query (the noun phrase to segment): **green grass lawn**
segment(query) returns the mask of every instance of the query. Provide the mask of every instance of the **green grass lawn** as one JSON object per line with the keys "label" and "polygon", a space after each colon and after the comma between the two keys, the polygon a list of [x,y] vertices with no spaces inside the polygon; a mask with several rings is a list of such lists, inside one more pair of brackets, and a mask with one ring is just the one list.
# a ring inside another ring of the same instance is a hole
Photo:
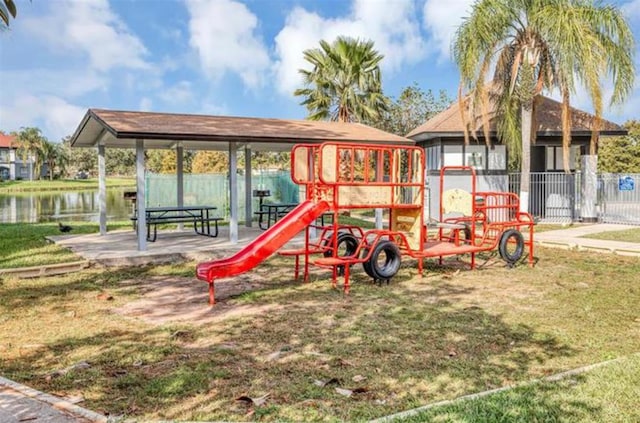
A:
{"label": "green grass lawn", "polygon": [[[353,270],[351,296],[331,288],[330,272],[314,268],[310,284],[292,280],[292,259],[275,257],[239,278],[217,281],[218,291],[234,287],[253,289],[221,299],[211,310],[206,304],[206,285],[193,277],[195,263],[115,269],[89,269],[68,275],[26,280],[3,278],[0,290],[0,374],[55,395],[82,395],[83,406],[100,412],[147,420],[314,421],[362,421],[473,393],[516,384],[640,351],[640,288],[637,283],[640,261],[636,258],[604,254],[536,248],[537,267],[508,268],[492,254],[477,257],[478,269],[470,272],[454,259],[441,267],[430,261],[422,277],[416,271],[416,262],[407,260],[389,285],[372,284],[358,265]],[[640,380],[636,358],[623,364],[605,368],[556,384],[543,383],[470,404],[437,411],[433,421],[637,421],[637,411],[633,406]],[[181,285],[194,286],[199,316],[180,323],[152,323],[123,311],[127,305],[147,297],[158,288]],[[258,397],[269,393],[266,403],[252,407],[236,399],[242,396]],[[81,361],[89,362],[90,367],[51,375]],[[336,387],[357,391],[349,398],[336,391]],[[622,398],[616,411],[612,398]]]}
{"label": "green grass lawn", "polygon": [[[12,268],[27,267],[76,261],[79,257],[66,248],[60,247],[49,241],[44,237],[54,235],[62,235],[56,222],[40,223],[0,224],[0,268]],[[71,234],[95,233],[99,231],[99,224],[91,222],[67,222],[72,228]],[[131,228],[131,222],[110,222],[108,226],[109,230],[124,228]]]}
{"label": "green grass lawn", "polygon": [[584,236],[586,238],[607,240],[640,243],[640,228],[635,227],[626,230],[616,231],[612,231],[600,233],[593,234]]}
{"label": "green grass lawn", "polygon": [[[51,181],[47,180],[31,181],[20,180],[18,181],[6,181],[0,182],[0,194],[23,192],[52,191],[60,190],[69,191],[76,191],[98,189],[98,179],[92,179],[79,180],[73,179],[61,179]],[[136,182],[134,178],[107,178],[106,182],[107,188],[131,187],[135,187]]]}
{"label": "green grass lawn", "polygon": [[433,408],[411,417],[393,420],[399,423],[446,422],[620,422],[640,422],[640,409],[637,402],[640,397],[640,355],[634,355],[582,374],[568,377],[556,382],[539,382],[526,386],[476,399],[457,402],[453,404]]}

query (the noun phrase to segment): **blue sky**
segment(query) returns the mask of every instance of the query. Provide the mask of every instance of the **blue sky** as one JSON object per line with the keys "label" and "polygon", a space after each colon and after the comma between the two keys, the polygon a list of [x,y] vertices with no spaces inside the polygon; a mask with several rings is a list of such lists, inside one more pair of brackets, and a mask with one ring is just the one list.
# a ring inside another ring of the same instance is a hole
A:
{"label": "blue sky", "polygon": [[[302,50],[317,46],[320,39],[333,40],[338,34],[373,39],[377,49],[385,55],[383,66],[383,85],[386,95],[397,96],[403,88],[416,82],[422,89],[445,90],[453,97],[457,93],[458,75],[449,53],[451,37],[462,17],[469,14],[471,0],[180,0],[17,0],[18,18],[11,23],[11,29],[0,34],[0,130],[11,131],[28,126],[38,126],[50,140],[57,141],[74,131],[88,108],[97,108],[284,118],[305,118],[306,110],[291,93],[300,85],[297,69],[304,66]],[[624,107],[606,110],[605,117],[619,123],[640,118],[640,74],[636,79],[636,89]],[[638,41],[636,49],[640,51],[640,0],[608,1],[619,6],[626,15]],[[575,107],[590,110],[586,96],[579,91],[572,100]],[[640,54],[636,52],[636,67],[640,73]]]}

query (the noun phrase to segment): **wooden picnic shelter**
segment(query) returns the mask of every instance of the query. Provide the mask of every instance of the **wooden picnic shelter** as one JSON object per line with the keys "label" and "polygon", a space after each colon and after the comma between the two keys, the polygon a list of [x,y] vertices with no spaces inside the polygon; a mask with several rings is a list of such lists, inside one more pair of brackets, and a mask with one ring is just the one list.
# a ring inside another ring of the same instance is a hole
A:
{"label": "wooden picnic shelter", "polygon": [[[146,201],[145,184],[145,149],[175,149],[177,185],[176,200],[178,208],[184,206],[183,183],[183,164],[184,150],[198,150],[227,151],[229,155],[229,192],[230,206],[229,237],[232,244],[238,241],[238,196],[237,151],[244,149],[246,196],[244,216],[245,225],[250,227],[252,223],[251,186],[251,151],[289,151],[293,145],[301,143],[315,144],[330,141],[334,142],[380,144],[414,145],[414,141],[358,123],[220,116],[95,109],[89,109],[71,139],[71,148],[97,148],[98,160],[100,234],[105,235],[107,231],[105,148],[131,148],[136,150],[136,185],[138,216],[137,226],[143,229],[146,225],[145,214]],[[138,251],[145,251],[147,241],[145,231],[139,230],[137,234]]]}

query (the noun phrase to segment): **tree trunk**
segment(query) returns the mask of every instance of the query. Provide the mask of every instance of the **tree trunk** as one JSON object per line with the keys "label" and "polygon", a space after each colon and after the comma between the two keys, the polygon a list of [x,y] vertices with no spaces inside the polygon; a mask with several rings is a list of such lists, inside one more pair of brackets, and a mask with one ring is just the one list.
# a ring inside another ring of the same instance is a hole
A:
{"label": "tree trunk", "polygon": [[529,104],[525,104],[521,106],[521,125],[522,147],[521,167],[520,190],[520,212],[529,212],[530,171],[531,169],[531,152],[532,128],[533,101]]}

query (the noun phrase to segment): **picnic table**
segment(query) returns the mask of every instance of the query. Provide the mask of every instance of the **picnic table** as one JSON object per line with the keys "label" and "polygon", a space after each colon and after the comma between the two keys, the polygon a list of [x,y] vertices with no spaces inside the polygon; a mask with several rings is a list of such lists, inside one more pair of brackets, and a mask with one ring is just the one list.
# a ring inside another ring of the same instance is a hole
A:
{"label": "picnic table", "polygon": [[[157,227],[160,224],[175,223],[192,223],[196,234],[213,237],[217,237],[218,233],[218,223],[222,218],[213,216],[211,212],[218,209],[214,206],[171,206],[167,207],[151,207],[145,209],[147,236],[147,240],[151,242],[155,241],[157,237]],[[136,214],[131,219],[134,223],[135,228],[137,221],[137,209]]]}
{"label": "picnic table", "polygon": [[258,216],[258,224],[261,230],[267,230],[271,225],[276,223],[279,219],[294,209],[299,204],[295,203],[264,203],[260,205],[260,210],[253,213]]}
{"label": "picnic table", "polygon": [[[275,223],[281,218],[298,206],[298,203],[264,203],[260,205],[260,210],[253,213],[258,216],[258,224],[261,230],[265,230]],[[330,213],[323,213],[317,220],[316,225],[321,226],[321,227],[333,222],[333,213],[329,212]]]}

